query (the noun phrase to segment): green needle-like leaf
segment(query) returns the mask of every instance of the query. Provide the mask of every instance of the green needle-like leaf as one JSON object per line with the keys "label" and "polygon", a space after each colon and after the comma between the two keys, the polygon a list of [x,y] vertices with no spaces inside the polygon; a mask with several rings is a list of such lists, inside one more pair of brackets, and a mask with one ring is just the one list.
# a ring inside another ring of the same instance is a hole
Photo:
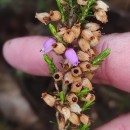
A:
{"label": "green needle-like leaf", "polygon": [[89,130],[89,125],[81,124],[78,130]]}
{"label": "green needle-like leaf", "polygon": [[65,99],[65,95],[63,91],[62,90],[59,94],[60,100],[63,105]]}
{"label": "green needle-like leaf", "polygon": [[110,53],[111,49],[108,48],[105,50],[95,58],[93,60],[91,63],[94,65],[97,65],[101,63]]}
{"label": "green needle-like leaf", "polygon": [[78,93],[77,94],[78,97],[82,98],[84,94],[85,95],[89,93],[87,92],[91,91],[87,88],[85,88]]}
{"label": "green needle-like leaf", "polygon": [[66,44],[62,39],[57,33],[56,28],[53,26],[55,25],[49,24],[49,28],[52,34],[57,40],[58,41],[66,46]]}
{"label": "green needle-like leaf", "polygon": [[48,65],[49,66],[50,74],[53,75],[56,71],[57,69],[52,59],[50,58],[49,57],[47,54],[45,54],[43,55],[44,59]]}
{"label": "green needle-like leaf", "polygon": [[88,108],[94,104],[94,101],[91,102],[88,102],[84,103],[83,108],[82,106],[82,111],[86,111],[88,109],[90,109]]}
{"label": "green needle-like leaf", "polygon": [[[80,20],[81,21],[83,21],[89,14],[89,13],[94,5],[96,4],[96,0],[88,0],[88,2],[84,10],[82,10],[82,14]],[[82,8],[81,7],[81,9],[82,9]]]}
{"label": "green needle-like leaf", "polygon": [[65,16],[64,12],[63,7],[61,4],[60,0],[56,0],[57,4],[62,16],[62,23],[65,23]]}

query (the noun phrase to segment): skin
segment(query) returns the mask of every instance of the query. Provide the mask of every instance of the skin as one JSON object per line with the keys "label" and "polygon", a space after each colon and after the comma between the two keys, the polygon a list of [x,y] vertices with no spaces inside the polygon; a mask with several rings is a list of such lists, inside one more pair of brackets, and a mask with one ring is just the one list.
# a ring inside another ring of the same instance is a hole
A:
{"label": "skin", "polygon": [[[113,85],[112,86],[127,92],[130,92],[130,33],[124,33],[122,34],[113,34],[105,36],[100,40],[100,44],[96,47],[98,50],[100,52],[107,48],[111,48],[111,54],[106,59],[103,63],[101,67],[95,72],[95,76],[92,82],[96,83]],[[33,75],[45,76],[49,76],[49,72],[47,64],[44,61],[41,53],[40,52],[41,47],[42,48],[43,44],[48,38],[49,37],[34,36],[32,37],[26,37],[13,39],[6,42],[3,47],[3,55],[6,61],[15,68],[17,69]],[[130,122],[129,124],[130,118],[130,114],[128,114],[119,117],[115,119],[103,126],[95,130],[130,130]],[[62,57],[56,55],[52,52],[48,55],[55,59],[54,60],[54,61],[58,68],[60,68],[60,64],[62,61]]]}

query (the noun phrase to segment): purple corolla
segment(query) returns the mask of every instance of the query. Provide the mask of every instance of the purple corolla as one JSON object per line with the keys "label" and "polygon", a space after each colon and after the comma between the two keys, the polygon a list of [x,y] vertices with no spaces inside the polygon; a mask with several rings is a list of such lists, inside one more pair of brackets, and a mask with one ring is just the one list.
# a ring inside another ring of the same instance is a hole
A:
{"label": "purple corolla", "polygon": [[49,52],[53,49],[52,45],[57,42],[56,41],[56,40],[52,38],[50,38],[43,44],[43,48],[40,50],[45,54]]}
{"label": "purple corolla", "polygon": [[65,53],[65,56],[67,59],[73,66],[77,66],[79,62],[78,59],[78,57],[75,51],[73,50],[75,49],[69,48],[68,48]]}

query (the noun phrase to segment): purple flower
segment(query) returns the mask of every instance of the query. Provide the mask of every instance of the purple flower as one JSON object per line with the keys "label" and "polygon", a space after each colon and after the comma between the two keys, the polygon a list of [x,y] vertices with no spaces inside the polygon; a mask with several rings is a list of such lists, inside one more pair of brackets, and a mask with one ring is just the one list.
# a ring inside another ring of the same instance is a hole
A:
{"label": "purple flower", "polygon": [[75,66],[77,66],[79,62],[78,59],[78,57],[75,51],[73,50],[75,49],[70,48],[66,50],[65,55],[65,56],[70,63]]}
{"label": "purple flower", "polygon": [[46,54],[46,53],[50,52],[53,48],[52,46],[55,42],[56,44],[56,40],[52,38],[50,38],[43,44],[43,48],[41,50],[42,52]]}

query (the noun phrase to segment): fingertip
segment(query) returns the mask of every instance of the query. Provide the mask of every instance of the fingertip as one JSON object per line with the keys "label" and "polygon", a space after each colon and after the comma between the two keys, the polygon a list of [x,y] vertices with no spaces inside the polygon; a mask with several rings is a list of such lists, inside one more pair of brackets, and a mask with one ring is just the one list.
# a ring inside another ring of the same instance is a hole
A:
{"label": "fingertip", "polygon": [[[36,36],[32,36],[30,37],[26,37],[13,39],[9,41],[6,42],[3,47],[3,55],[5,59],[9,64],[17,69],[30,74],[34,75],[45,76],[49,76],[49,70],[47,65],[44,61],[43,59],[43,55],[44,54],[40,53],[41,46],[42,47],[44,42],[48,39],[48,37]],[[49,55],[54,56],[54,54],[52,53]],[[57,57],[56,60],[58,60]]]}

